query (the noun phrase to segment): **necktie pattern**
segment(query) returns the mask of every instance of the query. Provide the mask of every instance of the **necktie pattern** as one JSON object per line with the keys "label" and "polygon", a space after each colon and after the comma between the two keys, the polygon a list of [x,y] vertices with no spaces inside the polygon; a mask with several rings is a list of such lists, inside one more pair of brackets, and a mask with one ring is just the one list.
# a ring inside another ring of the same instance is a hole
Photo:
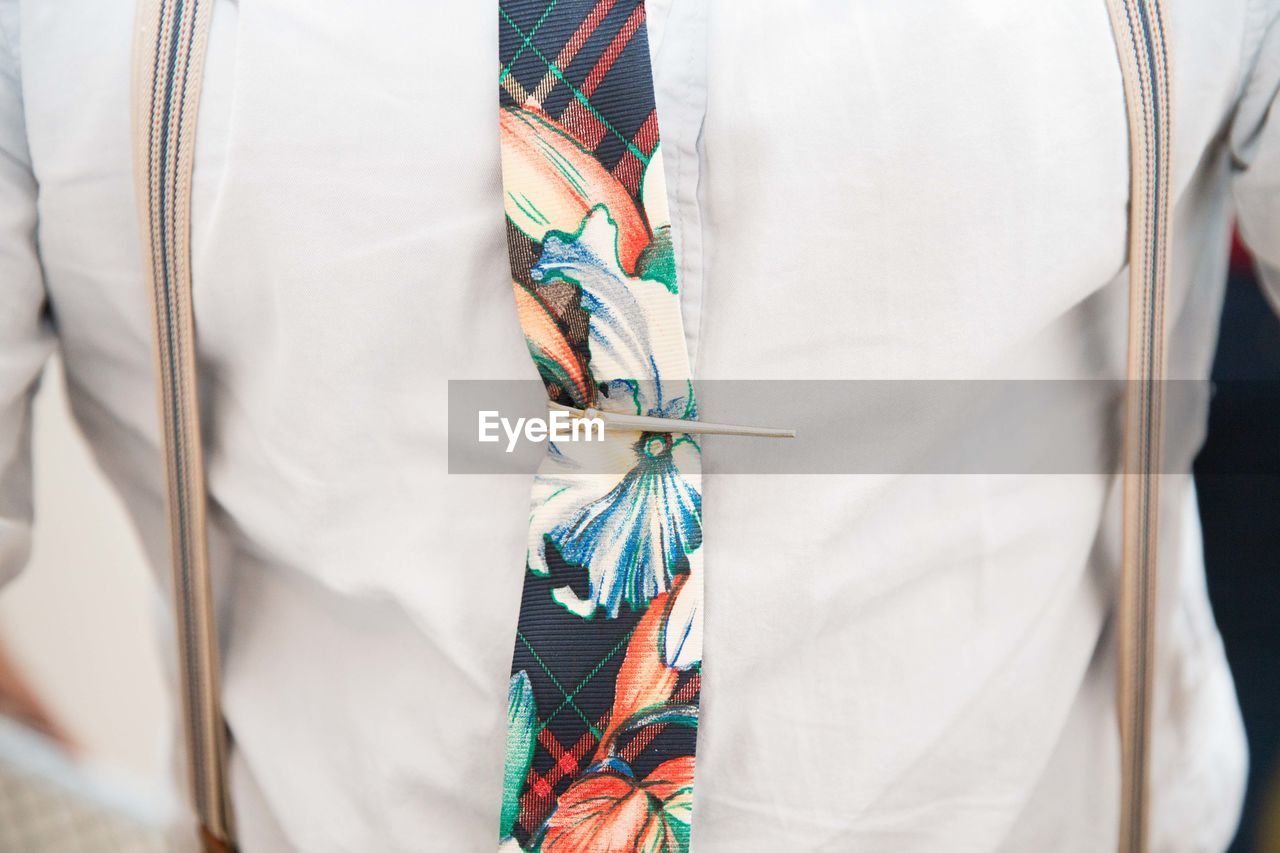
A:
{"label": "necktie pattern", "polygon": [[[533,485],[525,579],[512,668],[500,838],[502,853],[683,853],[689,849],[701,656],[702,581],[700,447],[691,435],[609,430],[604,441],[551,442]],[[552,402],[624,414],[689,420],[697,417],[682,321],[642,0],[500,0],[500,127],[504,199],[515,303],[530,352]]]}

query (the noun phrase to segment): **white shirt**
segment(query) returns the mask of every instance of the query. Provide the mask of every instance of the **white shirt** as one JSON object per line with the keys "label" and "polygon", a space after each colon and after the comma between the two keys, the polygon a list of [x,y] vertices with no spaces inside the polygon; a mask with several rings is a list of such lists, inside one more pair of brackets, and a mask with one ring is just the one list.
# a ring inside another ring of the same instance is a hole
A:
{"label": "white shirt", "polygon": [[[227,0],[216,7],[199,127],[194,218],[195,285],[217,579],[222,594],[226,713],[234,738],[234,790],[244,851],[488,851],[496,846],[507,678],[523,570],[529,477],[447,475],[446,380],[533,377],[512,305],[499,186],[496,11],[492,2],[335,4],[281,0]],[[1103,0],[1046,5],[1004,0],[939,4],[649,0],[652,50],[689,345],[699,379],[1123,377],[1127,140],[1119,69]],[[1118,808],[1110,609],[1117,565],[1118,487],[1113,476],[742,476],[705,481],[706,657],[694,835],[696,853],[800,851],[1098,851],[1114,845]],[[0,1],[0,577],[21,569],[29,539],[28,411],[34,381],[52,348],[62,348],[75,415],[128,505],[163,584],[167,553],[147,296],[142,279],[130,159],[130,58],[133,4],[127,0]],[[1170,375],[1204,379],[1210,368],[1232,210],[1273,287],[1280,283],[1280,5],[1272,0],[1170,0],[1176,117]],[[1244,743],[1231,681],[1207,601],[1191,478],[1165,477],[1153,830],[1155,851],[1222,850],[1233,831],[1243,787]]]}

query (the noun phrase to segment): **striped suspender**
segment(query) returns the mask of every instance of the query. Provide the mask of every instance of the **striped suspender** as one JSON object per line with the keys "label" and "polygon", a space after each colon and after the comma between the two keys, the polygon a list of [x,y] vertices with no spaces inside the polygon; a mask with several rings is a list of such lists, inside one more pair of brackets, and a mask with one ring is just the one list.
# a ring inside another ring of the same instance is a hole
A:
{"label": "striped suspender", "polygon": [[[200,83],[214,0],[138,0],[134,57],[134,154],[145,272],[153,295],[158,376],[166,464],[183,718],[187,739],[192,797],[206,851],[234,849],[233,828],[227,791],[225,733],[219,705],[219,664],[207,559],[205,490],[197,402],[190,258],[191,181]],[[1130,303],[1128,377],[1125,415],[1123,556],[1117,620],[1120,653],[1118,699],[1122,767],[1121,853],[1140,853],[1147,848],[1148,778],[1154,653],[1157,511],[1168,246],[1171,103],[1163,0],[1107,0],[1123,78],[1130,139],[1131,181],[1129,235]]]}
{"label": "striped suspender", "polygon": [[198,405],[190,250],[191,192],[196,124],[202,71],[214,0],[140,0],[135,25],[134,88],[134,167],[146,272],[152,299],[171,536],[174,597],[180,671],[180,692],[192,798],[205,850],[227,850],[231,844],[232,826],[226,779],[224,726],[220,710],[218,649],[210,586],[206,534],[206,500]]}
{"label": "striped suspender", "polygon": [[1147,849],[1148,786],[1155,651],[1155,622],[1158,498],[1165,345],[1165,310],[1169,256],[1171,109],[1169,61],[1162,0],[1107,0],[1122,72],[1130,138],[1129,303],[1128,357],[1123,446],[1124,472],[1122,558],[1117,620],[1118,652],[1118,716],[1121,751],[1121,812],[1119,850],[1123,853],[1138,853]]}

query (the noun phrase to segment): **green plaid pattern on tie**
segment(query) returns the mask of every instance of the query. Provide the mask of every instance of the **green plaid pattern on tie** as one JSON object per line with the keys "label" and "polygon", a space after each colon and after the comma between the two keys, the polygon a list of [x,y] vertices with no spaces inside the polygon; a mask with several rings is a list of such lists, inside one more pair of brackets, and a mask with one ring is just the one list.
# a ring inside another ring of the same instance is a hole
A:
{"label": "green plaid pattern on tie", "polygon": [[[690,838],[701,657],[702,580],[700,447],[687,433],[609,431],[602,443],[552,442],[534,481],[525,579],[509,694],[507,751],[500,836],[503,851],[688,851]],[[503,187],[515,303],[533,361],[553,402],[621,414],[693,420],[696,410],[680,309],[643,4],[640,0],[503,0],[499,4],[501,66],[499,74]]]}

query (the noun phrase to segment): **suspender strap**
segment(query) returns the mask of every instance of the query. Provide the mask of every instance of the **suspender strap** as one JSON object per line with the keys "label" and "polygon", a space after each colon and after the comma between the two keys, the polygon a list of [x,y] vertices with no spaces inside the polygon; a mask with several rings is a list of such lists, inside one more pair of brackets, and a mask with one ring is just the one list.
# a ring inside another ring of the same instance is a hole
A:
{"label": "suspender strap", "polygon": [[1165,313],[1169,252],[1171,105],[1165,23],[1161,0],[1107,0],[1122,71],[1129,129],[1131,182],[1128,256],[1130,280],[1128,355],[1123,447],[1124,473],[1122,560],[1117,619],[1118,645],[1118,698],[1122,799],[1119,846],[1121,853],[1138,853],[1147,849],[1148,788],[1155,651],[1155,600],[1158,529],[1158,492],[1165,347]]}
{"label": "suspender strap", "polygon": [[205,51],[213,10],[213,0],[140,0],[137,11],[134,53],[134,168],[146,273],[152,299],[171,538],[174,599],[180,670],[180,695],[187,746],[191,794],[205,850],[229,850],[232,830],[225,772],[225,729],[220,710],[218,649],[210,585],[206,533],[206,499],[197,388],[191,269],[191,191],[197,111]]}

